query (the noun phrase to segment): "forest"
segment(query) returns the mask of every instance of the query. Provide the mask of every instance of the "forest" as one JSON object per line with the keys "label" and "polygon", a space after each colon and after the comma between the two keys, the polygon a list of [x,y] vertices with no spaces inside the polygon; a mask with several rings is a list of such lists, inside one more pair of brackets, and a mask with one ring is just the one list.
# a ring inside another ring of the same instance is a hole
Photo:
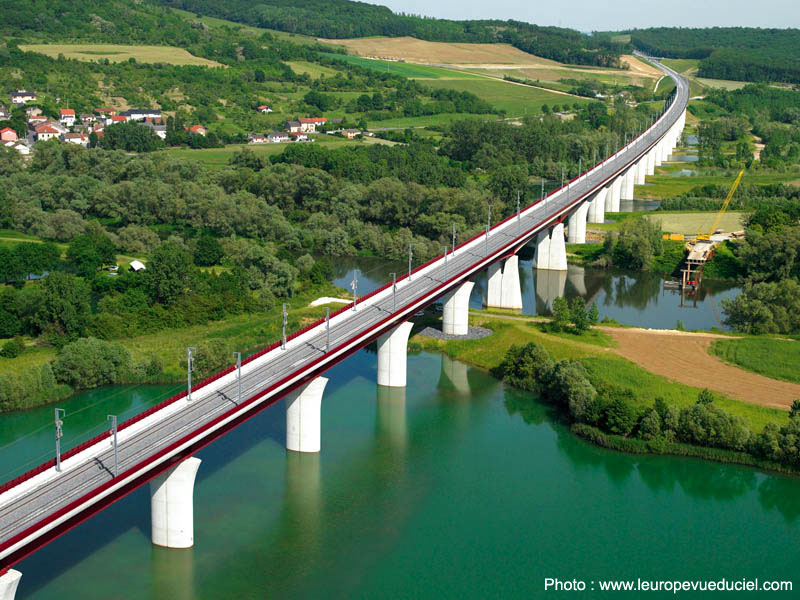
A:
{"label": "forest", "polygon": [[779,82],[800,83],[800,67],[797,62],[800,57],[800,29],[769,29],[738,27],[734,28],[710,28],[656,28],[631,30],[631,43],[638,49],[655,56],[686,59],[700,59],[698,76],[702,77],[757,82]]}

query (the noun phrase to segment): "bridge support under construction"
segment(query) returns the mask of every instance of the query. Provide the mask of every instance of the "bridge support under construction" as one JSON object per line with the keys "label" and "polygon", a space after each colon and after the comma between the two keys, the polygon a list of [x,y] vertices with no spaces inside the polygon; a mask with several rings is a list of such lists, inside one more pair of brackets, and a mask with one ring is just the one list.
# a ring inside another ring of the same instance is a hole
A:
{"label": "bridge support under construction", "polygon": [[194,545],[193,526],[193,491],[196,474],[201,462],[198,458],[190,457],[150,481],[151,509],[151,535],[153,544],[169,548],[188,548]]}

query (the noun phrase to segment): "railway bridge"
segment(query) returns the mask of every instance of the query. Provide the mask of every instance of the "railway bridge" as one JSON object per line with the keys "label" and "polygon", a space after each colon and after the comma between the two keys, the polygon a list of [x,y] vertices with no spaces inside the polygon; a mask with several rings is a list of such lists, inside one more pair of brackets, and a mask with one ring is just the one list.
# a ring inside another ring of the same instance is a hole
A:
{"label": "railway bridge", "polygon": [[378,341],[378,386],[401,387],[406,386],[406,345],[412,326],[408,317],[443,297],[443,330],[452,335],[468,333],[468,303],[475,273],[488,269],[486,304],[493,307],[522,308],[517,253],[525,244],[535,244],[535,267],[540,271],[566,271],[565,236],[570,242],[585,243],[586,223],[603,223],[605,212],[618,212],[620,199],[633,199],[633,188],[665,160],[677,144],[684,126],[689,84],[669,67],[658,65],[677,85],[661,115],[645,130],[614,153],[537,202],[523,208],[481,233],[318,321],[180,393],[73,449],[0,486],[0,600],[12,600],[21,575],[12,565],[142,485],[150,481],[152,543],[167,547],[183,548],[193,545],[193,483],[200,461],[192,454],[279,400],[286,399],[287,450],[299,452],[320,452],[320,405],[327,380],[322,373],[373,341]]}

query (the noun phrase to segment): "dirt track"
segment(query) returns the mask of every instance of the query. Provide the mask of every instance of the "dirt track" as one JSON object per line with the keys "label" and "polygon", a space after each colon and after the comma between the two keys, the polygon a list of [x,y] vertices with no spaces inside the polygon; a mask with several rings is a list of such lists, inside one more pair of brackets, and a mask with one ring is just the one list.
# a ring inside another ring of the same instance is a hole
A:
{"label": "dirt track", "polygon": [[708,388],[739,400],[770,407],[786,409],[791,406],[793,400],[800,399],[800,385],[768,378],[730,365],[708,353],[708,347],[714,339],[722,336],[672,331],[655,331],[636,329],[602,328],[618,342],[615,352],[650,371],[674,381],[701,388]]}

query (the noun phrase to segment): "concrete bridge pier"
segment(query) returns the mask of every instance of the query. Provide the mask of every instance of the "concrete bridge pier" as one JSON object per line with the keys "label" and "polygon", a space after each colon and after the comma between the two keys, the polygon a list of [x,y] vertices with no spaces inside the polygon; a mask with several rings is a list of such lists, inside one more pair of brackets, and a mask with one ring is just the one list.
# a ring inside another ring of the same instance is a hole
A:
{"label": "concrete bridge pier", "polygon": [[634,196],[634,187],[636,175],[636,169],[635,165],[628,169],[622,179],[620,198],[626,200],[633,200]]}
{"label": "concrete bridge pier", "polygon": [[475,283],[468,281],[459,286],[457,289],[446,296],[443,303],[443,322],[442,329],[443,333],[451,335],[465,335],[468,333],[469,301],[471,293]]}
{"label": "concrete bridge pier", "polygon": [[302,387],[286,397],[286,446],[287,450],[298,452],[320,452],[321,446],[321,401],[328,379],[324,377],[317,377]]}
{"label": "concrete bridge pier", "polygon": [[563,223],[558,223],[552,228],[551,232],[549,248],[549,265],[545,269],[567,271],[567,262],[564,235],[564,227]]}
{"label": "concrete bridge pier", "polygon": [[663,141],[659,141],[653,149],[654,155],[654,167],[660,167],[662,163],[663,149]]}
{"label": "concrete bridge pier", "polygon": [[563,223],[559,223],[549,230],[540,231],[537,236],[537,242],[534,261],[537,271],[542,270],[567,270],[566,254],[563,231]]}
{"label": "concrete bridge pier", "polygon": [[151,509],[151,535],[153,544],[169,548],[189,548],[193,546],[193,491],[196,474],[201,462],[199,458],[191,457],[184,460],[153,479],[150,483]]}
{"label": "concrete bridge pier", "polygon": [[406,321],[397,326],[387,333],[379,337],[377,342],[378,352],[378,363],[377,382],[379,386],[396,387],[405,387],[407,380],[407,344],[410,333],[413,327],[413,323]]}
{"label": "concrete bridge pier", "polygon": [[0,576],[0,600],[14,600],[18,585],[22,575],[22,573],[14,569],[9,569]]}
{"label": "concrete bridge pier", "polygon": [[647,161],[646,166],[646,175],[650,176],[654,175],[655,163],[655,152],[651,149],[648,153],[646,157]]}
{"label": "concrete bridge pier", "polygon": [[522,310],[522,302],[518,260],[515,254],[503,260],[493,263],[488,269],[486,306],[490,308],[498,308],[516,310]]}
{"label": "concrete bridge pier", "polygon": [[586,231],[587,217],[590,206],[590,202],[584,200],[578,207],[569,217],[568,232],[568,239],[569,243],[578,243],[582,244],[586,243]]}
{"label": "concrete bridge pier", "polygon": [[646,157],[642,157],[636,164],[635,171],[636,169],[636,178],[635,185],[643,185],[646,183],[646,179],[647,161]]}
{"label": "concrete bridge pier", "polygon": [[606,199],[609,192],[610,191],[608,186],[607,186],[600,189],[596,194],[590,204],[590,208],[588,214],[587,219],[589,223],[604,223],[605,217],[605,209]]}
{"label": "concrete bridge pier", "polygon": [[615,178],[610,187],[610,190],[607,196],[605,210],[606,213],[616,213],[620,211],[621,190],[624,177],[620,176]]}

